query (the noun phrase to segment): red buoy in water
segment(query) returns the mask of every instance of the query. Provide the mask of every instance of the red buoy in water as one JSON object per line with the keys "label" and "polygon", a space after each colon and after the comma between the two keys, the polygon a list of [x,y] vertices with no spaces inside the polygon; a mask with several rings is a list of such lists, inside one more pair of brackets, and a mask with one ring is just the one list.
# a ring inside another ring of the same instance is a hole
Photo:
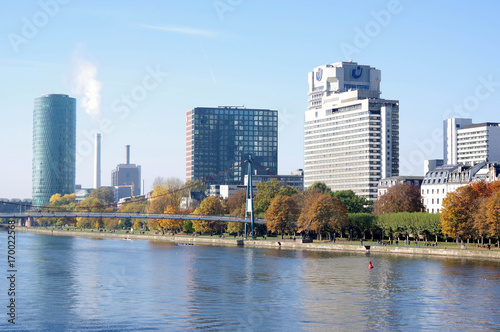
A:
{"label": "red buoy in water", "polygon": [[370,269],[374,268],[371,261],[370,260],[368,268]]}

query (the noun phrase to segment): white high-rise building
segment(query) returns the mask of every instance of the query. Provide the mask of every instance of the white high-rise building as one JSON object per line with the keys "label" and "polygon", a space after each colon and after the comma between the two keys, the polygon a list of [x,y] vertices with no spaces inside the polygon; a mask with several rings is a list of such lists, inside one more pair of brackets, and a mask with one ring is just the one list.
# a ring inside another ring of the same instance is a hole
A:
{"label": "white high-rise building", "polygon": [[457,131],[457,145],[456,152],[458,163],[472,166],[481,162],[496,161],[500,161],[500,128],[499,123],[481,123],[467,125]]}
{"label": "white high-rise building", "polygon": [[472,124],[472,119],[466,118],[452,118],[444,120],[443,135],[443,141],[444,165],[448,165],[457,164],[458,161],[457,156],[457,138],[458,130],[464,128],[464,126]]}
{"label": "white high-rise building", "polygon": [[378,69],[365,65],[359,65],[354,62],[339,62],[317,67],[309,74],[309,107],[305,114],[304,186],[307,187],[318,181],[326,183],[333,191],[352,190],[357,194],[371,200],[377,200],[377,182],[383,178],[399,175],[399,101],[380,99],[380,89],[381,73]]}

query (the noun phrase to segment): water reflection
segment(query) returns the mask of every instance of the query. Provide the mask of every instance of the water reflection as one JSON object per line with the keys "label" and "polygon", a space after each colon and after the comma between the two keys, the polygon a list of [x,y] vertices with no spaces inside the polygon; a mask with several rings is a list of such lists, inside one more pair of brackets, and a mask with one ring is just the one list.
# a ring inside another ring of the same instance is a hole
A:
{"label": "water reflection", "polygon": [[[90,331],[182,330],[187,329],[277,331],[300,330],[314,331],[335,330],[477,329],[490,330],[500,325],[500,309],[494,302],[500,295],[500,262],[488,260],[434,258],[419,256],[330,252],[296,251],[276,249],[223,248],[208,246],[178,246],[166,243],[45,236],[33,234],[19,234],[18,256],[20,260],[19,295],[19,330],[48,331],[69,330]],[[367,269],[370,259],[376,268]],[[0,330],[7,328],[0,324]]]}

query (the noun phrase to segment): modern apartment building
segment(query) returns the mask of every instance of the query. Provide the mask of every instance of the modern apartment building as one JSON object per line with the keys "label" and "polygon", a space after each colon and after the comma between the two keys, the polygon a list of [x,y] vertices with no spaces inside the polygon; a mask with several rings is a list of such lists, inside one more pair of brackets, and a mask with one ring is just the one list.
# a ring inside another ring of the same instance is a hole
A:
{"label": "modern apartment building", "polygon": [[318,181],[326,183],[333,191],[352,190],[357,194],[373,201],[377,199],[377,186],[380,179],[399,175],[399,101],[380,99],[380,91],[381,71],[366,65],[359,65],[354,62],[338,62],[317,67],[309,74],[309,107],[305,114],[304,173],[304,186],[307,187]]}
{"label": "modern apartment building", "polygon": [[57,193],[62,195],[75,193],[76,163],[76,99],[63,94],[47,94],[35,99],[33,118],[33,149],[32,172],[32,190],[33,206],[39,206],[49,203],[50,197]]}
{"label": "modern apartment building", "polygon": [[249,109],[242,107],[197,107],[186,112],[186,182],[193,179],[202,180],[210,179],[207,184],[236,185],[242,185],[247,171],[247,165],[237,167],[217,177],[212,177],[235,166],[248,159],[249,155],[262,166],[268,170],[267,172],[258,167],[252,167],[259,174],[276,174],[278,169],[277,155],[278,151],[278,115],[276,110],[264,109]]}
{"label": "modern apartment building", "polygon": [[500,161],[500,128],[499,123],[491,123],[487,123],[473,124],[467,125],[457,131],[457,159],[459,163],[471,166],[484,161]]}
{"label": "modern apartment building", "polygon": [[472,119],[464,118],[452,118],[444,120],[443,133],[443,154],[444,165],[450,165],[458,163],[457,153],[458,135],[458,130],[463,128],[468,125],[472,125]]}

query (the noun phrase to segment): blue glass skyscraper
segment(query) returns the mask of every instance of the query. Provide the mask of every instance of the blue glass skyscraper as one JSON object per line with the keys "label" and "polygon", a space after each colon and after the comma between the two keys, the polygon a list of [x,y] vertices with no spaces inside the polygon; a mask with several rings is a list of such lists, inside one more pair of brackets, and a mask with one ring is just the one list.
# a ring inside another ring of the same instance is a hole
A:
{"label": "blue glass skyscraper", "polygon": [[[187,111],[186,116],[186,180],[205,180],[238,164],[248,159],[250,155],[257,162],[269,171],[269,174],[277,174],[278,166],[277,158],[278,154],[278,110],[262,109],[248,109],[240,107],[221,107],[198,107]],[[241,185],[244,183],[244,177],[247,168],[240,166],[216,178],[210,180],[207,184]],[[268,174],[263,169],[255,167],[257,174]]]}
{"label": "blue glass skyscraper", "polygon": [[58,193],[62,195],[74,193],[75,188],[76,164],[76,99],[62,94],[47,94],[35,99],[33,118],[33,152],[32,175],[32,194],[34,207],[48,203],[52,195]]}

